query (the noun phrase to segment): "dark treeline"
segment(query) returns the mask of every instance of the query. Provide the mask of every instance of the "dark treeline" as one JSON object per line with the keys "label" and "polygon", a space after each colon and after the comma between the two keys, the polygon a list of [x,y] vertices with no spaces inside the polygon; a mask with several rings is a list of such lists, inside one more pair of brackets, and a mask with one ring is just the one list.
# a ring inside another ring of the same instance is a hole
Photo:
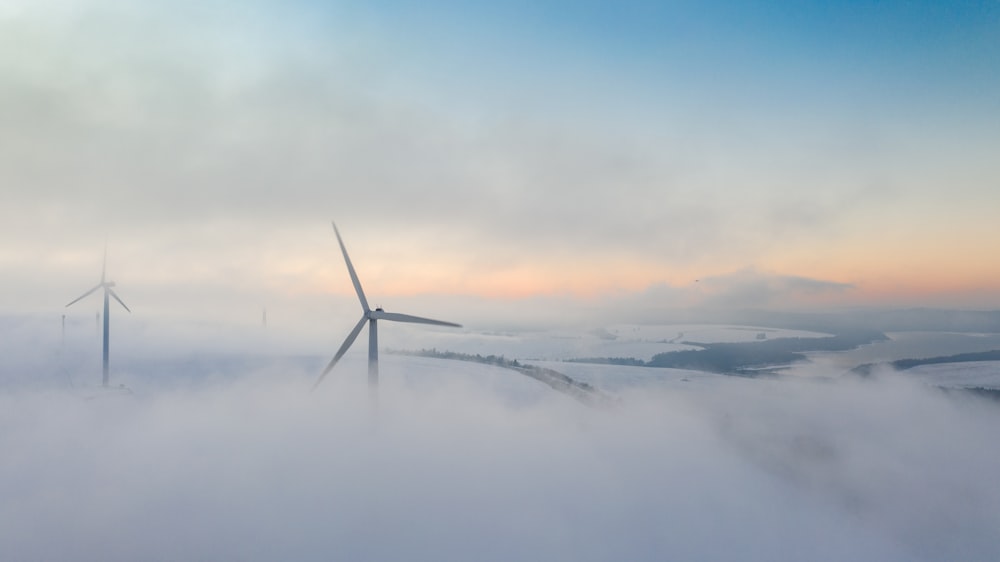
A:
{"label": "dark treeline", "polygon": [[808,338],[781,338],[748,342],[709,343],[681,342],[703,349],[674,351],[656,354],[648,361],[632,358],[594,358],[573,360],[580,362],[700,370],[726,374],[747,375],[758,374],[761,370],[787,365],[797,361],[805,360],[804,352],[819,351],[842,351],[852,349],[858,346],[888,339],[882,332],[870,330],[851,330],[830,337]]}
{"label": "dark treeline", "polygon": [[[905,370],[924,365],[985,361],[1000,361],[1000,350],[990,350],[992,351],[963,353],[954,355],[915,359],[903,359],[885,363],[871,363],[860,365],[852,369],[853,373],[866,377],[871,375],[876,368],[882,366],[888,366],[898,370]],[[945,393],[971,395],[988,399],[1000,403],[1000,389],[983,387],[940,387],[936,387]]]}
{"label": "dark treeline", "polygon": [[888,366],[898,370],[905,370],[924,365],[982,361],[996,361],[1000,360],[1000,350],[990,350],[992,351],[963,353],[953,355],[914,359],[903,359],[885,363],[871,363],[860,365],[854,368],[853,372],[864,375],[870,375],[873,369],[879,366]]}
{"label": "dark treeline", "polygon": [[510,360],[502,356],[492,355],[470,354],[439,350],[434,348],[415,351],[392,350],[391,353],[424,357],[475,362],[497,366],[513,370],[539,381],[586,404],[594,406],[609,406],[615,404],[615,400],[587,383],[578,381],[564,374],[554,370],[536,366],[523,364],[516,360]]}
{"label": "dark treeline", "polygon": [[633,357],[608,357],[604,358],[600,357],[592,357],[590,358],[575,358],[565,360],[568,362],[580,363],[599,364],[633,366],[647,366],[647,362]]}
{"label": "dark treeline", "polygon": [[1000,389],[981,387],[951,388],[937,387],[942,391],[946,393],[958,393],[975,396],[988,399],[1000,403]]}
{"label": "dark treeline", "polygon": [[909,369],[921,365],[963,362],[988,361],[993,361],[1000,360],[1000,350],[992,350],[984,352],[974,352],[920,359],[905,359],[893,361],[892,364],[897,369],[902,370]]}
{"label": "dark treeline", "polygon": [[432,349],[421,349],[417,351],[393,350],[387,352],[397,354],[455,360],[460,360],[495,365],[510,368],[520,368],[525,367],[515,359],[513,360],[506,359],[503,355],[493,355],[469,354],[430,348]]}

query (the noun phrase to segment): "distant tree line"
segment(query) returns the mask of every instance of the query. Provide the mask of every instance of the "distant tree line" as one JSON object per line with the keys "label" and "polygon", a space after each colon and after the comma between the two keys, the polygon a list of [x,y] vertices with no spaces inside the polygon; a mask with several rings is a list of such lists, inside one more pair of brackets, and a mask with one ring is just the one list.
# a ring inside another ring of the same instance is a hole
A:
{"label": "distant tree line", "polygon": [[511,368],[520,368],[524,366],[515,359],[511,360],[506,359],[503,355],[494,355],[468,354],[431,348],[432,349],[421,349],[417,351],[412,351],[392,350],[391,353],[406,355],[475,362],[494,365]]}
{"label": "distant tree line", "polygon": [[993,361],[1000,360],[1000,350],[990,350],[992,351],[963,353],[949,356],[944,356],[920,359],[905,359],[893,361],[892,366],[900,370],[910,369],[917,366],[924,365],[963,362],[988,361]]}
{"label": "distant tree line", "polygon": [[971,395],[992,400],[996,402],[1000,402],[1000,389],[981,387],[966,387],[962,388],[944,387],[937,387],[942,391],[949,394],[957,392],[964,394],[971,394]]}
{"label": "distant tree line", "polygon": [[[860,365],[852,369],[853,373],[866,377],[871,375],[875,368],[881,366],[888,366],[898,370],[906,370],[925,365],[986,361],[1000,361],[1000,350],[991,350],[983,352],[973,352],[944,356],[915,359],[903,359],[885,363],[871,363]],[[938,389],[949,394],[958,393],[986,398],[1000,403],[1000,389],[984,387],[939,387]]]}
{"label": "distant tree line", "polygon": [[888,339],[882,332],[870,330],[852,330],[828,337],[806,338],[799,337],[741,342],[709,343],[681,342],[702,349],[672,351],[656,354],[648,362],[631,357],[573,359],[577,362],[699,370],[733,375],[752,376],[770,368],[782,367],[806,359],[804,352],[817,351],[842,351],[852,349],[860,345]]}
{"label": "distant tree line", "polygon": [[647,362],[633,357],[609,357],[605,358],[599,357],[593,357],[591,358],[574,358],[566,360],[568,362],[580,363],[613,365],[632,366],[647,366]]}
{"label": "distant tree line", "polygon": [[[658,353],[647,362],[633,357],[581,358],[568,360],[573,362],[630,366],[688,369],[743,376],[754,376],[806,359],[804,352],[821,351],[844,351],[866,344],[889,339],[884,333],[874,330],[855,329],[842,331],[836,335],[825,337],[802,337],[780,338],[745,342],[703,343],[685,341],[681,343],[701,348]],[[557,371],[523,364],[500,355],[468,354],[450,351],[441,351],[434,348],[411,352],[397,352],[414,355],[446,359],[470,361],[514,369],[561,389],[574,389],[586,392],[594,390],[590,385],[576,381]]]}
{"label": "distant tree line", "polygon": [[471,354],[449,351],[444,351],[433,348],[414,351],[393,350],[392,353],[415,356],[443,359],[467,361],[497,366],[517,371],[543,383],[588,405],[601,406],[609,406],[616,404],[616,400],[585,382],[578,381],[566,375],[555,370],[521,363],[516,360],[507,359],[501,355],[492,355]]}
{"label": "distant tree line", "polygon": [[857,366],[852,371],[857,374],[866,375],[870,375],[875,367],[886,365],[897,370],[905,370],[924,365],[984,361],[1000,361],[1000,350],[990,350],[992,351],[963,353],[953,355],[914,359],[903,359],[885,363],[870,363]]}

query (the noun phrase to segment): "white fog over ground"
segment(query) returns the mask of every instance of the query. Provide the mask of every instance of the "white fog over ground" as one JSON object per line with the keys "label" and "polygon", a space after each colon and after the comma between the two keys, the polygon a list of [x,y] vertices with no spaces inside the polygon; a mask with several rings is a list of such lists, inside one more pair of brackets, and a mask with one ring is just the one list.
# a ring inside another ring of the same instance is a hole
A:
{"label": "white fog over ground", "polygon": [[1000,361],[976,361],[975,362],[949,363],[917,366],[907,371],[908,376],[925,383],[950,388],[983,388],[1000,389]]}
{"label": "white fog over ground", "polygon": [[[615,394],[619,405],[608,409],[590,408],[514,371],[481,364],[382,354],[382,384],[377,412],[372,409],[364,382],[364,345],[356,345],[315,394],[307,391],[328,355],[321,346],[314,358],[242,361],[239,355],[123,358],[112,382],[126,382],[135,394],[98,392],[99,364],[63,365],[50,358],[29,358],[6,369],[0,403],[0,543],[11,560],[390,560],[987,560],[1000,558],[1000,450],[996,446],[1000,407],[982,398],[942,393],[914,377],[885,372],[871,379],[751,379],[688,371],[548,362],[540,363]],[[46,384],[5,384],[25,380],[25,368],[42,369]],[[405,347],[397,331],[384,330],[387,345]],[[73,369],[74,388],[57,368]]]}

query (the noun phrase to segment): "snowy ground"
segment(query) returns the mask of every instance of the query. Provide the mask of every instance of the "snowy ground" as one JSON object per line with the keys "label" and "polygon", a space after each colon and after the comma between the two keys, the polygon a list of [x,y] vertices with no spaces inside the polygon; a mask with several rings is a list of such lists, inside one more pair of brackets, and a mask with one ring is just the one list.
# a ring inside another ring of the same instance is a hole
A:
{"label": "snowy ground", "polygon": [[[856,366],[863,364],[889,363],[896,360],[912,358],[918,359],[988,351],[1000,349],[1000,334],[955,333],[951,332],[893,332],[886,334],[890,339],[842,352],[814,352],[806,354],[810,362],[795,364],[781,371],[784,375],[811,378],[826,378],[843,376]],[[929,385],[947,387],[980,386],[986,388],[1000,388],[1000,368],[991,362],[983,363],[954,363],[924,366],[904,371],[904,376],[912,376]]]}
{"label": "snowy ground", "polygon": [[753,326],[684,324],[670,325],[631,325],[622,324],[588,330],[491,333],[468,331],[431,331],[409,328],[397,335],[400,345],[409,349],[424,347],[475,354],[502,355],[508,358],[539,360],[561,360],[582,358],[607,357],[635,358],[646,361],[659,353],[699,348],[680,342],[709,343],[755,341],[762,337],[773,339],[783,337],[822,337],[830,334],[794,330],[786,330]]}
{"label": "snowy ground", "polygon": [[980,352],[1000,349],[1000,334],[955,333],[951,332],[891,332],[886,334],[889,339],[841,352],[813,352],[806,354],[812,362],[793,366],[786,374],[809,376],[819,374],[844,372],[862,364],[885,363],[901,359],[938,357],[971,352]]}

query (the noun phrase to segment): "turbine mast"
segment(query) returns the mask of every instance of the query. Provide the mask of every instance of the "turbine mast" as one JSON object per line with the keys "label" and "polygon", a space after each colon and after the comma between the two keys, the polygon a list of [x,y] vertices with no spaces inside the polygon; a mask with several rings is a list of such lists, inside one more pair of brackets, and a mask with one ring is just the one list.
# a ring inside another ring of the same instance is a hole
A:
{"label": "turbine mast", "polygon": [[378,320],[369,317],[368,322],[368,386],[374,388],[378,388]]}
{"label": "turbine mast", "polygon": [[[109,290],[106,283],[104,286],[104,293],[103,314],[104,318],[103,329],[103,359],[102,382],[102,386],[106,388],[109,386],[109,297]],[[104,276],[102,271],[102,282]]]}
{"label": "turbine mast", "polygon": [[[113,288],[115,285],[114,281],[107,280],[106,271],[106,265],[107,249],[105,248],[104,258],[102,264],[101,282],[66,305],[68,307],[88,296],[99,289],[103,289],[103,332],[102,355],[102,386],[106,388],[109,386],[109,326],[110,318],[109,309],[110,298],[114,298],[126,311],[131,312],[129,308],[115,292]],[[100,318],[101,314],[97,313],[95,317],[96,326],[100,327]]]}
{"label": "turbine mast", "polygon": [[368,373],[368,381],[370,398],[373,405],[377,405],[377,401],[379,380],[378,357],[378,344],[377,319],[369,318],[369,350]]}

